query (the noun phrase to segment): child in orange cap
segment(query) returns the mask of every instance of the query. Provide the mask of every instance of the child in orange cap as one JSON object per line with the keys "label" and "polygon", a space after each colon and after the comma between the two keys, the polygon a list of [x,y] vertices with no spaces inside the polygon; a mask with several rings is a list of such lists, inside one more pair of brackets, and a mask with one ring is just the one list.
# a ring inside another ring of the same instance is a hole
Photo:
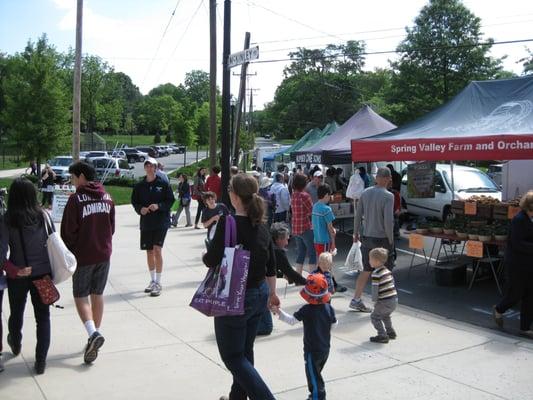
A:
{"label": "child in orange cap", "polygon": [[334,310],[329,303],[332,294],[328,291],[328,283],[323,274],[308,274],[306,284],[299,294],[309,303],[302,307],[292,315],[288,314],[279,307],[273,310],[283,322],[293,325],[299,321],[303,321],[304,331],[304,348],[305,370],[310,394],[308,399],[317,400],[322,400],[326,398],[325,386],[321,373],[329,355],[331,335],[330,333],[332,325],[337,323],[337,321]]}

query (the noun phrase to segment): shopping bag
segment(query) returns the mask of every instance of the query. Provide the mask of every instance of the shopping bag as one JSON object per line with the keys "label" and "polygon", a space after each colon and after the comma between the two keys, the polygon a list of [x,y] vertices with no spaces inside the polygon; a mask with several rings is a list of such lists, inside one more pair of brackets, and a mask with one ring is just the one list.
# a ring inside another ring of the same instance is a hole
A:
{"label": "shopping bag", "polygon": [[175,212],[179,209],[181,201],[180,197],[179,199],[178,197],[176,201],[175,200],[171,208],[171,212]]}
{"label": "shopping bag", "polygon": [[236,226],[235,219],[231,216],[225,217],[225,248],[223,257],[220,264],[214,268],[209,268],[207,274],[194,295],[189,305],[207,316],[231,316],[244,314],[244,304],[250,257],[249,251],[236,246]]}
{"label": "shopping bag", "polygon": [[72,276],[76,269],[77,265],[77,261],[75,256],[65,245],[58,232],[56,232],[52,224],[48,213],[44,212],[44,217],[46,229],[48,236],[46,244],[52,272],[52,279],[54,284],[58,284],[66,280]]}
{"label": "shopping bag", "polygon": [[345,266],[348,272],[359,272],[363,270],[362,254],[360,248],[362,243],[358,241],[353,243],[345,261]]}

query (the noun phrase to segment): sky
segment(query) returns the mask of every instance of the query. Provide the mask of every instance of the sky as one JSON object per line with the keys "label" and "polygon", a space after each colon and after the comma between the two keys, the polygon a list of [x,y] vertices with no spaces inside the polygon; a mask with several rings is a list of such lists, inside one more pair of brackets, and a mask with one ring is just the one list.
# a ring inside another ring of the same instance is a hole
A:
{"label": "sky", "polygon": [[[276,89],[283,79],[283,71],[287,63],[288,54],[299,47],[322,48],[331,43],[344,43],[348,40],[365,40],[368,52],[393,51],[405,36],[405,27],[411,25],[427,0],[326,0],[232,0],[231,53],[243,50],[245,32],[250,32],[252,45],[259,45],[259,62],[251,64],[248,70],[248,87],[253,88],[253,103],[256,110],[273,100]],[[168,82],[175,84],[183,83],[186,73],[194,69],[209,71],[209,0],[84,0],[83,53],[98,55],[117,70],[128,74],[144,94],[157,85]],[[0,52],[11,54],[22,51],[29,38],[34,41],[45,32],[51,42],[60,52],[75,46],[76,0],[0,0]],[[522,73],[522,65],[516,62],[527,55],[526,47],[533,48],[533,0],[463,0],[464,4],[477,16],[481,18],[484,37],[500,41],[532,39],[529,43],[494,45],[491,55],[497,57],[507,56],[503,67],[518,74]],[[223,0],[218,0],[217,9],[217,82],[221,88]],[[367,55],[365,70],[372,70],[377,67],[388,67],[389,61],[397,58],[395,54]],[[231,92],[237,94],[240,66],[232,69]]]}

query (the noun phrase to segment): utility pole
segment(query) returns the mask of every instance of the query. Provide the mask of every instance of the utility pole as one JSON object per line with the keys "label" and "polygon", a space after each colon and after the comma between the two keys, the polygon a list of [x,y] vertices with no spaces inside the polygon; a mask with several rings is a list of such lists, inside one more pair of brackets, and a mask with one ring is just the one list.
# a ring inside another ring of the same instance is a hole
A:
{"label": "utility pole", "polygon": [[209,160],[211,168],[217,164],[217,144],[216,131],[217,127],[216,118],[216,77],[217,73],[216,40],[216,0],[210,0],[210,9],[209,13],[210,21],[210,96],[209,100],[210,106],[210,128],[209,151]]}
{"label": "utility pole", "polygon": [[74,70],[73,95],[73,129],[72,152],[72,156],[75,161],[79,160],[80,146],[80,120],[81,98],[81,73],[82,51],[82,30],[83,8],[83,0],[77,0],[77,10],[76,33],[75,63]]}
{"label": "utility pole", "polygon": [[224,16],[223,55],[222,112],[221,162],[221,173],[222,195],[223,202],[227,205],[230,205],[229,195],[227,190],[230,178],[230,91],[230,69],[228,64],[230,52],[231,28],[231,0],[224,0]]}
{"label": "utility pole", "polygon": [[[238,166],[239,144],[239,131],[242,113],[242,109],[243,101],[245,96],[246,78],[246,74],[248,65],[248,61],[242,64],[241,69],[240,85],[237,106],[237,113],[233,135],[233,165]],[[250,45],[250,32],[245,32],[244,50],[249,49]]]}

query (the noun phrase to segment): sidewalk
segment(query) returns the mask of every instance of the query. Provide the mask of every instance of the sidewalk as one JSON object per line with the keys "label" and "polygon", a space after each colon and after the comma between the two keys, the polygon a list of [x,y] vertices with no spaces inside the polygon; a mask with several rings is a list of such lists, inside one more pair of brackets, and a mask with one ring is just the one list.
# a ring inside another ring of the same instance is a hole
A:
{"label": "sidewalk", "polygon": [[[213,321],[187,306],[205,271],[200,259],[205,231],[188,228],[171,229],[168,233],[164,250],[163,294],[153,299],[142,292],[148,281],[144,253],[139,250],[138,218],[129,206],[117,207],[117,225],[110,278],[106,291],[106,308],[102,330],[106,341],[94,366],[84,365],[82,353],[87,335],[78,317],[72,300],[70,282],[60,285],[64,310],[52,309],[52,339],[46,373],[37,377],[30,374],[34,359],[35,329],[31,308],[27,309],[22,354],[13,359],[4,337],[5,371],[0,374],[0,396],[1,400],[22,399],[162,399],[215,400],[228,392],[232,379],[220,360],[214,337]],[[533,342],[441,318],[402,306],[392,316],[399,338],[386,345],[372,344],[367,339],[374,334],[369,315],[347,311],[351,293],[334,296],[332,303],[341,324],[333,331],[331,354],[323,372],[329,399],[351,399],[380,400],[384,398],[403,399],[525,399],[532,397]],[[276,320],[272,336],[258,338],[255,347],[256,366],[278,399],[287,400],[307,398],[303,358],[302,326],[288,326]],[[295,287],[286,287],[284,280],[278,280],[278,292],[285,310],[292,312],[304,303]],[[3,319],[6,328],[9,309],[6,292]]]}
{"label": "sidewalk", "polygon": [[0,170],[0,178],[18,177],[19,176],[25,173],[25,172],[28,168],[27,167],[25,168],[14,169],[8,170]]}

